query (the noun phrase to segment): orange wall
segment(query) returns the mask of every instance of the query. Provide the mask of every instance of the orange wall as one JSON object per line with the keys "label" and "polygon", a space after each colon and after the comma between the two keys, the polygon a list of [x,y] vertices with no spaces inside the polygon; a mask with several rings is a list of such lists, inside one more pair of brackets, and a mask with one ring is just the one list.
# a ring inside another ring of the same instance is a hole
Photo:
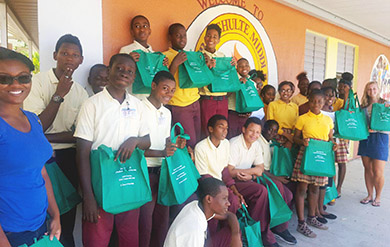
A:
{"label": "orange wall", "polygon": [[[110,56],[118,52],[121,47],[132,42],[129,30],[129,23],[132,17],[138,14],[144,15],[150,20],[152,31],[149,41],[155,51],[162,51],[168,48],[167,33],[167,27],[174,22],[179,22],[188,27],[198,14],[204,10],[198,2],[241,2],[249,12],[254,13],[255,3],[264,14],[261,22],[269,36],[273,46],[277,60],[279,81],[288,80],[296,82],[295,77],[299,72],[303,71],[304,63],[304,50],[306,29],[334,37],[359,46],[358,72],[356,76],[358,83],[358,93],[362,93],[364,85],[369,79],[372,67],[376,59],[380,54],[384,54],[390,59],[390,48],[371,40],[288,7],[270,0],[255,1],[251,0],[225,1],[217,0],[171,0],[167,1],[155,0],[138,1],[120,0],[103,0],[103,34],[104,62],[108,63]],[[198,37],[187,37],[194,39]]]}

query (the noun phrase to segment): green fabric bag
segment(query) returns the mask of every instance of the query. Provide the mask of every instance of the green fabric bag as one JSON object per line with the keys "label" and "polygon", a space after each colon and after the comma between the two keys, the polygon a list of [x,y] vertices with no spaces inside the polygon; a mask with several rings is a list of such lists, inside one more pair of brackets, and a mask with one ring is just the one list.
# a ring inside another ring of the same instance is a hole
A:
{"label": "green fabric bag", "polygon": [[329,177],[333,177],[335,174],[335,155],[333,149],[333,143],[329,141],[329,142],[325,141],[310,139],[309,141],[309,145],[305,148],[300,169],[303,174],[312,176]]}
{"label": "green fabric bag", "polygon": [[180,88],[200,88],[208,85],[213,81],[214,77],[212,73],[206,64],[204,56],[201,52],[184,51],[187,56],[187,60],[183,64],[179,65],[179,84]]}
{"label": "green fabric bag", "polygon": [[[163,160],[160,173],[158,196],[158,203],[162,205],[169,206],[181,204],[187,200],[196,190],[198,186],[198,180],[200,176],[190,156],[186,147],[182,149],[177,149],[173,156],[167,157]],[[179,136],[187,140],[190,139],[189,135],[185,134],[182,126],[180,123],[176,123],[171,130],[171,142],[175,144],[178,137]],[[180,134],[175,137],[175,130],[176,126],[180,128]]]}
{"label": "green fabric bag", "polygon": [[216,66],[210,70],[214,74],[214,78],[211,83],[208,87],[211,92],[235,92],[239,90],[241,82],[239,80],[235,66],[231,65],[232,57],[216,57]]}
{"label": "green fabric bag", "polygon": [[[52,241],[50,241],[50,237],[48,235],[44,235],[40,240],[34,239],[35,244],[30,245],[30,247],[63,247],[63,246],[60,242],[55,236]],[[28,247],[28,245],[26,244],[22,245],[18,246],[20,247]]]}
{"label": "green fabric bag", "polygon": [[69,211],[81,202],[82,200],[80,196],[76,190],[70,182],[66,177],[58,166],[56,162],[46,163],[45,167],[52,184],[54,196],[61,215]]}
{"label": "green fabric bag", "polygon": [[385,107],[385,104],[374,103],[372,107],[371,120],[370,127],[372,130],[381,131],[390,131],[390,107]]}
{"label": "green fabric bag", "polygon": [[333,182],[332,186],[326,188],[325,196],[324,201],[324,205],[325,205],[338,197],[338,194],[337,189],[334,182]]}
{"label": "green fabric bag", "polygon": [[242,204],[241,208],[237,210],[237,213],[236,213],[241,231],[242,233],[242,239],[243,247],[263,247],[263,245],[261,235],[261,228],[260,221],[256,221],[252,219],[247,210],[245,206],[245,205]]}
{"label": "green fabric bag", "polygon": [[114,161],[115,153],[112,149],[102,144],[97,150],[92,150],[90,159],[91,161],[91,177],[93,189],[97,203],[101,207],[107,212],[112,214],[116,214],[135,209],[140,207],[146,203],[152,200],[151,191],[147,166],[143,151],[137,148],[133,152],[129,160],[122,164],[119,160]]}
{"label": "green fabric bag", "polygon": [[257,178],[257,182],[260,183],[267,187],[269,203],[270,217],[270,228],[272,228],[286,222],[290,220],[292,216],[292,212],[284,200],[279,190],[273,181],[272,181],[264,172],[262,176]]}
{"label": "green fabric bag", "polygon": [[[369,135],[366,117],[363,111],[361,110],[359,101],[357,97],[355,98],[351,89],[349,92],[349,96],[346,103],[344,109],[339,110],[335,114],[335,132],[334,136],[339,138],[358,141],[366,139]],[[356,107],[356,101],[359,104]]]}
{"label": "green fabric bag", "polygon": [[271,145],[271,147],[273,146],[274,148],[271,165],[270,169],[270,173],[276,176],[278,176],[291,177],[293,170],[294,163],[291,152],[289,149],[282,146],[278,143],[274,141]]}
{"label": "green fabric bag", "polygon": [[240,84],[240,89],[236,94],[236,111],[240,113],[244,113],[256,111],[264,107],[264,105],[257,91],[253,81],[249,79],[245,84],[243,83]]}
{"label": "green fabric bag", "polygon": [[140,54],[139,60],[136,64],[137,67],[136,72],[136,76],[133,83],[132,88],[132,92],[135,94],[150,94],[152,81],[156,73],[163,70],[165,71],[169,71],[167,67],[163,65],[163,61],[165,57],[161,52],[147,53],[140,50],[133,51]]}

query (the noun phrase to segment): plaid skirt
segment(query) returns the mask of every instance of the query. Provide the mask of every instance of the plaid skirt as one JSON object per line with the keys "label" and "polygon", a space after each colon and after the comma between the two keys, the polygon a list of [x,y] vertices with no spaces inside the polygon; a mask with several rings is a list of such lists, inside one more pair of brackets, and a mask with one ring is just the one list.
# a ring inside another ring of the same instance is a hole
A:
{"label": "plaid skirt", "polygon": [[338,139],[338,145],[337,149],[335,153],[335,162],[338,163],[347,163],[348,161],[348,151],[349,141],[344,139]]}
{"label": "plaid skirt", "polygon": [[314,184],[316,186],[325,186],[328,182],[328,177],[323,177],[306,175],[301,172],[300,169],[304,152],[305,148],[304,146],[301,146],[296,160],[291,178],[292,181],[302,182],[310,184]]}

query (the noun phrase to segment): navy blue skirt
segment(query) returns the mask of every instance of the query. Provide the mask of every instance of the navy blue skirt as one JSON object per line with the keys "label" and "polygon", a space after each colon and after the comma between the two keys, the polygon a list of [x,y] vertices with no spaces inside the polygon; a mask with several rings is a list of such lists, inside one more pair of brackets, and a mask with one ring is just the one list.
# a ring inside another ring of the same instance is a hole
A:
{"label": "navy blue skirt", "polygon": [[362,156],[366,156],[373,159],[381,160],[386,161],[388,160],[389,148],[389,138],[388,134],[378,133],[370,133],[368,139],[360,141],[359,144],[358,155]]}

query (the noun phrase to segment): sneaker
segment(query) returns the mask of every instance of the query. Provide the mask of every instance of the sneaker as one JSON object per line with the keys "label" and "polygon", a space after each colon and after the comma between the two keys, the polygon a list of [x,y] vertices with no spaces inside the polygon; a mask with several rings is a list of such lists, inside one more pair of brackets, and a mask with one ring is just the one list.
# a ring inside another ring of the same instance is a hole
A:
{"label": "sneaker", "polygon": [[329,219],[334,220],[338,217],[337,216],[331,213],[327,213],[329,214],[322,214],[323,217]]}
{"label": "sneaker", "polygon": [[288,230],[287,228],[285,231],[281,232],[271,231],[275,234],[276,238],[277,238],[288,244],[293,245],[295,245],[297,242],[296,238],[293,236],[291,234]]}
{"label": "sneaker", "polygon": [[317,220],[317,217],[308,218],[310,217],[308,217],[306,221],[308,225],[315,227],[322,230],[327,230],[328,228],[328,227],[324,225],[324,224]]}
{"label": "sneaker", "polygon": [[324,224],[328,223],[327,219],[324,217],[317,217],[317,220],[323,224]]}
{"label": "sneaker", "polygon": [[276,242],[270,245],[264,245],[264,247],[280,247],[280,245]]}
{"label": "sneaker", "polygon": [[316,238],[317,235],[309,228],[306,222],[305,222],[301,224],[298,224],[297,229],[297,231],[307,237],[312,238]]}

